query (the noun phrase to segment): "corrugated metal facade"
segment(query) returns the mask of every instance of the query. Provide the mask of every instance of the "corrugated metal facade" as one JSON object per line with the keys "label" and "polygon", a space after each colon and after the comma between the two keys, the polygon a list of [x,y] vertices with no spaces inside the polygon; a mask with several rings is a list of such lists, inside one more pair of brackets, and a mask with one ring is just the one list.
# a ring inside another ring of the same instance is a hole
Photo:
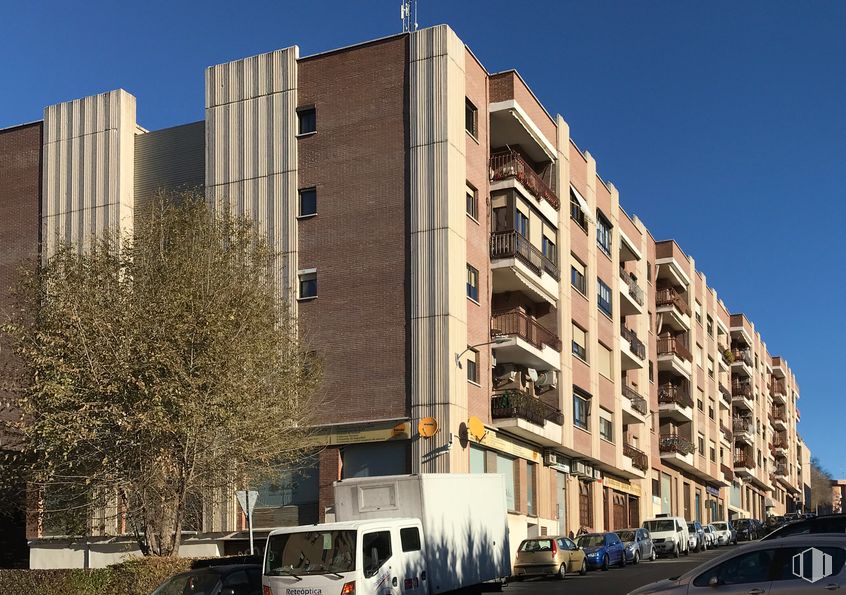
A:
{"label": "corrugated metal facade", "polygon": [[203,190],[205,178],[205,121],[192,123],[135,136],[135,163],[134,186],[135,210],[140,213],[160,191]]}

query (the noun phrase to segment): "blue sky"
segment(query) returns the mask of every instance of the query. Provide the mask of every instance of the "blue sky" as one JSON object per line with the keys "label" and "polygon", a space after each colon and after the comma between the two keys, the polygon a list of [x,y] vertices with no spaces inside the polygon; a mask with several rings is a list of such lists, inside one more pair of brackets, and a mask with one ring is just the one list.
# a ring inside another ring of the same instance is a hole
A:
{"label": "blue sky", "polygon": [[[846,2],[827,0],[803,2],[777,0],[688,2],[649,0],[524,2],[420,0],[419,25],[450,24],[491,72],[516,67],[551,113],[560,112],[570,123],[573,139],[597,158],[600,175],[616,184],[626,211],[638,215],[658,239],[673,237],[691,255],[732,311],[748,314],[774,353],[784,355],[800,378],[802,420],[800,430],[813,452],[834,475],[846,477],[844,453],[846,382],[838,373],[844,357],[846,276],[843,272],[846,148]],[[42,106],[122,86],[138,97],[138,122],[151,130],[203,118],[203,69],[207,66],[297,43],[302,56],[400,31],[399,0],[285,2],[206,0],[202,3],[150,0],[143,2],[8,2],[0,9],[3,85],[0,94],[0,127],[40,119]]]}

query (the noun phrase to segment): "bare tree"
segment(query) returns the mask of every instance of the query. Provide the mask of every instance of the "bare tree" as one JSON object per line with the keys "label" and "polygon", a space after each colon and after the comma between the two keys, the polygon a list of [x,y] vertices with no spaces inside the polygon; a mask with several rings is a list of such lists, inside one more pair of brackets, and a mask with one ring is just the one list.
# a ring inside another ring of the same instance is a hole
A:
{"label": "bare tree", "polygon": [[832,476],[827,470],[823,468],[818,458],[814,456],[811,460],[811,500],[810,505],[812,510],[823,512],[831,512],[832,504]]}
{"label": "bare tree", "polygon": [[67,245],[21,282],[15,315],[3,328],[22,366],[15,388],[17,417],[4,428],[20,438],[20,450],[2,467],[15,470],[33,488],[44,494],[43,510],[90,526],[93,510],[127,521],[145,555],[168,556],[177,554],[187,505],[222,493],[231,498],[233,488],[269,480],[281,468],[294,467],[309,448],[309,429],[319,368],[300,343],[285,301],[274,283],[275,256],[250,221],[216,215],[200,196],[185,195],[158,200],[130,239],[100,238],[84,251]]}

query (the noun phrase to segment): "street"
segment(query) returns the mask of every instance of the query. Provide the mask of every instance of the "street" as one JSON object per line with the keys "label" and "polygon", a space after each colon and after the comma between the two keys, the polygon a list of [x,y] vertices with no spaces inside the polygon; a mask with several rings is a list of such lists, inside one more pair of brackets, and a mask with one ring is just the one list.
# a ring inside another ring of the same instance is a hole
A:
{"label": "street", "polygon": [[597,595],[622,595],[635,588],[655,581],[679,575],[729,550],[736,546],[728,546],[697,554],[692,553],[687,557],[675,558],[660,558],[654,562],[642,562],[636,566],[629,564],[623,569],[613,568],[606,572],[598,571],[590,571],[587,575],[569,574],[565,580],[549,579],[533,579],[509,584],[502,590],[509,595],[536,594],[571,593]]}

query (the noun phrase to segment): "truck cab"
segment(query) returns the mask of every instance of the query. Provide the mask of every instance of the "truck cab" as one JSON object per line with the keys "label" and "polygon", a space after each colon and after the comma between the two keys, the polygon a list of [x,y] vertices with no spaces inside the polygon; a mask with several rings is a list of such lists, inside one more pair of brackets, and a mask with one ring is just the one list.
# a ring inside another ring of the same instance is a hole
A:
{"label": "truck cab", "polygon": [[386,518],[385,519],[339,522],[277,529],[270,533],[266,546],[262,582],[264,595],[397,595],[404,593],[424,595],[429,592],[421,520],[413,518]]}

